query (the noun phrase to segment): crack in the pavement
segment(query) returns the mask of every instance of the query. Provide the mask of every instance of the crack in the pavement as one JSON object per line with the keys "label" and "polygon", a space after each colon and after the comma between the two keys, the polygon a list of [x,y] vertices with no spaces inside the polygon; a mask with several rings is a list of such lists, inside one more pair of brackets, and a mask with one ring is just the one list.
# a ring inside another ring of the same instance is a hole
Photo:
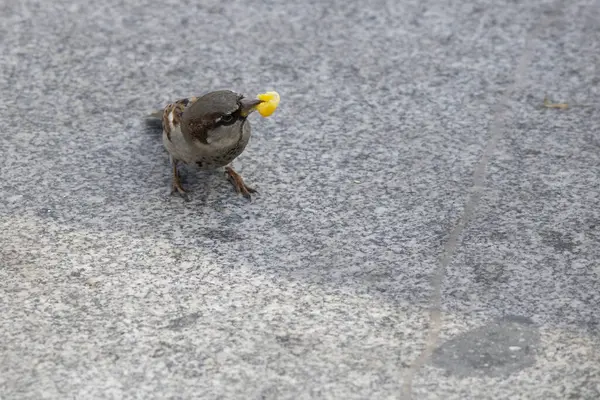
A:
{"label": "crack in the pavement", "polygon": [[494,109],[494,119],[490,131],[491,136],[486,145],[482,156],[474,172],[473,182],[468,199],[464,207],[461,218],[452,230],[448,239],[444,246],[444,250],[438,267],[434,272],[431,282],[432,290],[429,315],[429,332],[423,350],[412,364],[405,376],[401,399],[411,399],[413,382],[415,376],[431,356],[437,344],[442,324],[441,303],[441,293],[443,277],[458,247],[458,241],[477,207],[484,189],[485,173],[491,157],[502,135],[504,124],[504,117],[509,106],[509,100],[525,78],[525,73],[531,57],[531,42],[540,30],[557,18],[556,12],[552,15],[546,18],[540,18],[539,22],[526,35],[523,55],[521,56],[514,75],[514,81],[508,88]]}

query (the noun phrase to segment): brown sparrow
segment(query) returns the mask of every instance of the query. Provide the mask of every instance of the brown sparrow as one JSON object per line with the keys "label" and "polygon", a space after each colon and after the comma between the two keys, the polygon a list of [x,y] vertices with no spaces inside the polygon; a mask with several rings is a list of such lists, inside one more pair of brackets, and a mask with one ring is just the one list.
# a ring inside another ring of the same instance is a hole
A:
{"label": "brown sparrow", "polygon": [[242,178],[229,164],[243,152],[251,137],[251,127],[247,117],[256,110],[265,117],[273,113],[279,102],[279,95],[275,92],[268,92],[260,95],[256,98],[249,98],[229,90],[218,90],[196,97],[192,97],[178,100],[166,106],[162,112],[163,143],[169,154],[172,166],[172,194],[176,191],[185,197],[186,192],[182,187],[177,167],[179,163],[194,164],[201,169],[211,169],[225,167],[226,174],[238,193],[249,199],[256,190],[245,184]]}

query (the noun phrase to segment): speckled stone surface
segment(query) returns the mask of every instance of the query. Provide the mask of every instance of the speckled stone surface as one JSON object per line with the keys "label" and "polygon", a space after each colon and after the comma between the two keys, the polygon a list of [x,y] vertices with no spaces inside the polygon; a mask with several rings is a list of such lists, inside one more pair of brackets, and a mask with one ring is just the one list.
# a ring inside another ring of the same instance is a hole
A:
{"label": "speckled stone surface", "polygon": [[[58,2],[0,3],[0,120],[4,128],[0,144],[0,399],[339,399],[595,399],[600,397],[600,6],[595,0],[514,2],[468,1],[205,1],[194,4],[172,1]],[[233,166],[260,192],[250,203],[235,194],[222,172],[183,171],[191,202],[169,196],[170,169],[159,131],[143,116],[171,100],[222,87],[252,94],[274,89],[281,93],[281,106],[269,120],[253,116],[253,140]],[[543,96],[571,104],[567,110],[543,108]]]}

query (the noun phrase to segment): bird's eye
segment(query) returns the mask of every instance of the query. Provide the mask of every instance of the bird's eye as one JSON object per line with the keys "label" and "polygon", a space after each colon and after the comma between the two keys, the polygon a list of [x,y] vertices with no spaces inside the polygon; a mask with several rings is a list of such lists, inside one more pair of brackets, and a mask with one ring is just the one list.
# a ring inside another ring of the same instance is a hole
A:
{"label": "bird's eye", "polygon": [[231,123],[234,119],[234,117],[230,114],[225,114],[227,115],[223,115],[220,119],[220,122],[226,124]]}

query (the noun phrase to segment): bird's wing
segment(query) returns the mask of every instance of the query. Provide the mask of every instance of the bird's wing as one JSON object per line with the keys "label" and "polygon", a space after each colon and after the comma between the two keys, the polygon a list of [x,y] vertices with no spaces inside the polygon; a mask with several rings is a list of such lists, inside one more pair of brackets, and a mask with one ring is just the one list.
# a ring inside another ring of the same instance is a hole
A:
{"label": "bird's wing", "polygon": [[[191,97],[187,98],[181,99],[167,105],[162,111],[161,117],[163,129],[167,135],[170,140],[170,133],[179,126],[184,110],[196,102],[198,98],[196,97]],[[159,112],[155,112],[156,115]]]}
{"label": "bird's wing", "polygon": [[164,113],[164,112],[167,108],[172,107],[176,104],[183,104],[184,108],[194,103],[197,99],[197,97],[190,97],[188,98],[180,99],[172,103],[167,105],[166,107],[161,109],[155,110],[146,115],[146,118],[153,119],[160,119],[162,120]]}

